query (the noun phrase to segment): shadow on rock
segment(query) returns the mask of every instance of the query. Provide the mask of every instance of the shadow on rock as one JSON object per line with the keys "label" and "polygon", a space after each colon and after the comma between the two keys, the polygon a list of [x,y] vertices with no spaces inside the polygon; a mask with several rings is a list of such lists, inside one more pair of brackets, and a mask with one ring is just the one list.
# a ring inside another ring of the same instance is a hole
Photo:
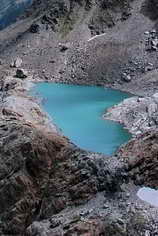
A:
{"label": "shadow on rock", "polygon": [[142,6],[141,9],[141,13],[146,16],[150,18],[150,19],[154,21],[158,19],[158,4],[157,0],[145,0],[145,1]]}

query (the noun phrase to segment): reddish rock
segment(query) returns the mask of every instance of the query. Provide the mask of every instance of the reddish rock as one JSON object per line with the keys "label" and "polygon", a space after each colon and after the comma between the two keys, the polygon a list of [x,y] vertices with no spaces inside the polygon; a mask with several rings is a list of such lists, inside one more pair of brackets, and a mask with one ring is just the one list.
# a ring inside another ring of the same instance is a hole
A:
{"label": "reddish rock", "polygon": [[[67,145],[67,140],[55,134],[51,134],[40,131],[30,124],[16,119],[16,117],[9,118],[4,116],[4,119],[0,118],[0,200],[0,213],[3,224],[3,230],[5,234],[9,233],[16,234],[24,231],[27,226],[31,223],[34,217],[40,215],[44,203],[43,198],[49,185],[49,177],[50,173],[56,166],[56,161],[57,153],[61,151],[61,149]],[[62,205],[54,201],[55,208],[61,209]]]}
{"label": "reddish rock", "polygon": [[154,187],[158,188],[158,130],[154,130],[156,131],[149,131],[145,133],[140,135],[133,139],[120,149],[119,154],[118,154],[123,161],[126,162],[128,170],[130,173],[136,184],[142,184],[148,186]]}
{"label": "reddish rock", "polygon": [[98,236],[105,235],[105,231],[103,222],[101,220],[97,219],[92,219],[94,220],[87,220],[84,222],[79,222],[75,225],[70,228],[64,235],[65,236],[79,235],[82,236]]}

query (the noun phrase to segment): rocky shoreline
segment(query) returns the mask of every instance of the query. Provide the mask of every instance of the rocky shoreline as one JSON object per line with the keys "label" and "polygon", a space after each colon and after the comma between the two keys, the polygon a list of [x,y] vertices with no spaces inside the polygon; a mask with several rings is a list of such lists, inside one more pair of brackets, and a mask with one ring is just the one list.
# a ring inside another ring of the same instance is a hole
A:
{"label": "rocky shoreline", "polygon": [[142,178],[145,182],[137,182],[133,183],[135,176],[135,164],[131,167],[131,160],[123,162],[121,155],[125,155],[124,148],[118,152],[117,156],[111,157],[106,157],[100,154],[92,153],[79,149],[69,142],[69,140],[57,133],[56,127],[50,127],[50,122],[47,116],[41,109],[36,99],[29,96],[28,91],[32,85],[32,75],[24,79],[15,78],[17,68],[11,68],[8,76],[1,81],[1,119],[0,123],[1,141],[1,147],[0,151],[1,161],[1,189],[0,193],[1,199],[1,218],[0,231],[1,235],[38,235],[42,236],[47,235],[83,235],[88,234],[93,236],[106,235],[127,235],[129,236],[146,234],[153,235],[158,230],[157,219],[158,213],[157,209],[142,201],[136,195],[139,187],[134,184],[148,185],[149,179]]}
{"label": "rocky shoreline", "polygon": [[[85,236],[156,236],[158,231],[158,209],[140,200],[136,194],[140,186],[158,187],[157,180],[157,94],[152,95],[157,89],[157,47],[146,51],[144,32],[148,29],[152,29],[156,24],[146,16],[137,11],[141,8],[144,1],[127,1],[123,0],[120,7],[115,2],[106,6],[92,3],[93,1],[81,1],[80,5],[76,1],[68,6],[65,1],[61,1],[60,8],[56,1],[46,1],[38,11],[33,18],[25,18],[21,21],[0,33],[1,37],[0,60],[1,75],[0,86],[0,195],[0,235],[5,236],[13,235],[22,236],[72,236],[78,235]],[[128,99],[110,110],[106,117],[123,123],[136,137],[121,147],[113,157],[108,157],[98,153],[86,152],[73,145],[67,138],[62,136],[51,122],[47,115],[43,112],[37,99],[31,97],[27,91],[35,81],[42,81],[63,82],[77,84],[95,84],[116,88],[148,97],[136,97]],[[62,20],[68,12],[68,7],[72,7],[64,27],[68,32],[62,31]],[[148,32],[148,37],[152,47],[156,39],[156,33]],[[72,20],[77,11],[79,20],[85,15],[87,16],[80,25]],[[91,42],[86,42],[97,33],[109,34],[94,38]],[[32,8],[35,14],[38,5],[36,1]],[[135,29],[135,24],[141,23],[140,30]],[[115,3],[119,10],[115,16]],[[29,17],[32,15],[31,10],[27,12]],[[156,2],[152,0],[152,4],[156,7]],[[91,23],[87,29],[87,21]]]}
{"label": "rocky shoreline", "polygon": [[149,97],[132,97],[128,99],[126,99],[121,103],[107,110],[105,114],[103,116],[104,119],[109,119],[120,123],[124,125],[129,131],[131,133],[134,135],[137,135],[145,132],[149,130],[153,130],[157,128],[157,124],[158,100],[158,94],[156,93]]}
{"label": "rocky shoreline", "polygon": [[[74,235],[76,234],[83,235],[87,234],[96,236],[101,235],[129,235],[129,236],[146,234],[150,232],[152,236],[157,230],[157,217],[158,213],[157,209],[141,201],[136,195],[138,189],[129,176],[126,164],[115,157],[106,157],[103,155],[84,151],[70,144],[66,138],[62,137],[50,130],[48,131],[43,121],[46,117],[39,110],[33,118],[28,117],[28,106],[37,108],[36,101],[31,101],[26,92],[26,81],[17,79],[15,84],[15,78],[10,76],[3,85],[5,109],[2,109],[0,124],[1,140],[1,147],[0,151],[1,161],[1,189],[0,193],[1,199],[1,222],[0,229],[1,235]],[[7,96],[11,97],[14,105],[14,96],[19,96],[23,103],[23,98],[27,99],[27,111],[20,109],[17,113],[16,107],[6,107]],[[15,86],[12,89],[13,80]]]}

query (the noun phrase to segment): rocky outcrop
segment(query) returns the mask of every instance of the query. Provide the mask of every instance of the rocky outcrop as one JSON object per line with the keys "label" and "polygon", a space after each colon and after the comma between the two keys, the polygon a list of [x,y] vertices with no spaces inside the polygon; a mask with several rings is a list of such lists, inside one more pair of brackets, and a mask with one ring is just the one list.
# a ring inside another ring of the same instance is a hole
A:
{"label": "rocky outcrop", "polygon": [[150,131],[140,135],[121,148],[118,154],[119,157],[127,164],[127,168],[132,178],[136,184],[148,186],[153,187],[157,189],[158,187],[158,147],[157,143],[158,137],[158,129]]}
{"label": "rocky outcrop", "polygon": [[14,60],[13,61],[10,66],[10,67],[17,68],[21,67],[22,63],[22,59],[21,58],[17,58]]}
{"label": "rocky outcrop", "polygon": [[28,75],[27,71],[23,69],[17,69],[16,72],[16,77],[21,79],[25,79]]}
{"label": "rocky outcrop", "polygon": [[[95,236],[101,235],[110,236],[132,236],[134,235],[141,236],[142,234],[147,235],[154,235],[157,231],[156,220],[153,220],[153,222],[151,225],[151,218],[147,216],[147,210],[143,213],[141,209],[135,211],[135,207],[132,207],[132,211],[128,211],[128,220],[118,214],[117,216],[113,214],[109,214],[108,216],[103,216],[104,212],[101,217],[93,217],[90,219],[82,218],[82,220],[77,219],[70,223],[65,226],[64,230],[59,230],[59,228],[51,229],[51,221],[36,222],[28,228],[26,235],[29,236],[36,234],[40,236],[44,236],[46,231],[48,235],[56,235],[60,236],[64,235],[66,236],[77,235],[86,236],[84,235]],[[152,209],[148,209],[151,213],[153,217],[155,213]]]}
{"label": "rocky outcrop", "polygon": [[122,20],[127,20],[128,18],[131,14],[130,0],[114,1],[116,0],[110,1],[103,1],[105,0],[99,2],[98,4],[98,8],[94,11],[93,15],[90,20],[88,25],[92,35],[94,35],[104,33],[106,28],[108,27],[110,28],[114,26],[119,20],[124,21]]}
{"label": "rocky outcrop", "polygon": [[128,99],[126,99],[121,103],[107,110],[103,117],[106,119],[110,119],[121,123],[133,134],[135,135],[143,132],[148,130],[152,128],[154,129],[157,128],[158,122],[157,118],[158,112],[158,95],[157,93],[149,97],[132,97]]}
{"label": "rocky outcrop", "polygon": [[[88,21],[88,26],[90,30],[92,35],[100,34],[104,32],[106,28],[114,26],[117,21],[122,20],[126,20],[130,15],[130,4],[131,0],[111,1],[106,1],[104,0],[96,2],[92,0],[68,1],[62,0],[58,1],[54,0],[50,1],[49,0],[45,1],[39,1],[34,0],[32,8],[37,10],[39,15],[41,10],[47,9],[47,13],[43,15],[42,19],[42,23],[48,24],[54,31],[58,30],[62,30],[64,35],[68,34],[73,29],[75,25],[83,14],[84,11]],[[40,3],[40,8],[39,6]]]}
{"label": "rocky outcrop", "polygon": [[11,116],[1,115],[0,126],[0,135],[1,139],[0,144],[0,183],[0,207],[1,223],[0,230],[4,232],[5,235],[9,234],[16,235],[14,234],[22,235],[22,233],[35,216],[36,215],[40,214],[40,208],[42,204],[42,198],[48,186],[49,174],[55,168],[56,162],[56,157],[63,147],[67,146],[67,140],[54,134],[46,133],[38,130],[33,124],[20,121],[13,115]]}
{"label": "rocky outcrop", "polygon": [[43,128],[48,131],[57,133],[57,127],[55,126],[47,115],[47,114],[43,112],[40,103],[41,101],[37,98],[38,99],[33,98],[27,94],[28,90],[30,90],[33,86],[33,84],[29,79],[33,78],[30,76],[28,76],[28,80],[24,80],[24,81],[15,77],[13,71],[13,75],[7,76],[3,79],[0,80],[1,102],[0,107],[0,111],[5,115],[14,115],[20,120],[29,122],[37,126],[41,129]]}

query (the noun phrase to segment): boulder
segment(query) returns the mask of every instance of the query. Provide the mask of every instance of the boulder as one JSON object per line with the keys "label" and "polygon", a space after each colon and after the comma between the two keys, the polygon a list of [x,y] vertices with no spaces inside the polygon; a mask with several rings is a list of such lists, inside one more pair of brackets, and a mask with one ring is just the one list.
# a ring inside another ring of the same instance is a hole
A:
{"label": "boulder", "polygon": [[12,62],[10,66],[16,68],[17,68],[21,67],[22,63],[22,59],[18,57],[19,58],[17,58]]}
{"label": "boulder", "polygon": [[68,48],[69,49],[70,46],[69,43],[64,43],[66,44],[63,43],[59,43],[59,47],[61,52],[65,52]]}
{"label": "boulder", "polygon": [[154,65],[152,63],[148,63],[145,67],[145,72],[146,72],[150,71],[154,69]]}
{"label": "boulder", "polygon": [[151,96],[154,98],[155,102],[157,102],[158,104],[158,93],[155,93]]}
{"label": "boulder", "polygon": [[131,76],[129,74],[123,73],[122,75],[122,79],[126,82],[130,82],[131,80]]}
{"label": "boulder", "polygon": [[36,23],[35,23],[31,25],[29,30],[30,30],[31,33],[38,33],[40,29],[40,26]]}
{"label": "boulder", "polygon": [[16,77],[22,79],[26,78],[28,75],[27,71],[23,69],[17,69],[16,72]]}
{"label": "boulder", "polygon": [[158,39],[157,38],[153,38],[155,39],[151,40],[151,46],[153,50],[157,50],[158,48]]}
{"label": "boulder", "polygon": [[153,117],[151,116],[158,111],[158,107],[156,103],[152,102],[148,105],[148,113],[149,117]]}

